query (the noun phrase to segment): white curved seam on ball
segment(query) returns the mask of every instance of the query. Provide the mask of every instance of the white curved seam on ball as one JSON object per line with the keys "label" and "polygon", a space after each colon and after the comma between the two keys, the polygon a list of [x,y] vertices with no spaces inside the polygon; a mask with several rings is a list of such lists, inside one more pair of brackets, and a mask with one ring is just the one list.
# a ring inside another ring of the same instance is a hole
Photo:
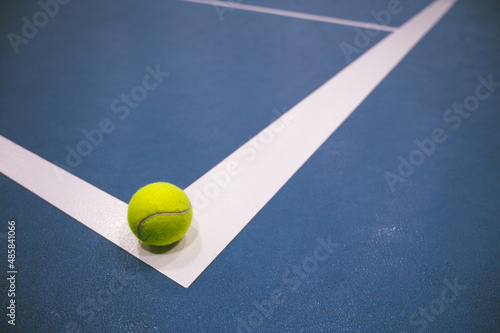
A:
{"label": "white curved seam on ball", "polygon": [[170,212],[164,213],[157,213],[149,216],[143,219],[140,223],[138,227],[138,232],[139,238],[143,239],[142,238],[141,235],[141,231],[143,224],[149,219],[158,216],[178,215],[182,215],[188,213],[191,209],[192,208],[191,203],[189,207],[187,210],[186,210],[182,212],[176,212],[168,213]]}

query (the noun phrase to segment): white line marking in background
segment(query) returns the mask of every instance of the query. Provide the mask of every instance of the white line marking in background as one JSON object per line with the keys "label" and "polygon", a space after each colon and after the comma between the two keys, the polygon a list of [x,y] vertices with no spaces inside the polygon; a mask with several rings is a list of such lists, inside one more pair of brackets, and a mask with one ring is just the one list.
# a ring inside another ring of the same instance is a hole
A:
{"label": "white line marking in background", "polygon": [[183,0],[181,1],[210,5],[217,7],[223,7],[262,13],[294,18],[335,24],[358,27],[362,28],[392,32],[398,28],[389,26],[372,23],[363,22],[345,19],[317,15],[304,13],[272,8],[250,5],[229,1],[205,0]]}
{"label": "white line marking in background", "polygon": [[169,252],[162,254],[154,254],[141,247],[137,239],[129,230],[126,218],[127,204],[8,140],[0,135],[0,171],[7,176],[133,255],[186,288],[190,286],[195,280],[281,188],[331,135],[454,4],[458,0],[436,0],[396,31],[385,38],[285,114],[294,118],[285,130],[275,134],[275,139],[250,162],[241,156],[240,150],[249,148],[255,137],[187,188],[186,192],[192,198],[198,192],[203,192],[205,186],[212,181],[211,173],[223,171],[228,161],[237,162],[242,170],[204,209],[199,209],[193,201],[194,216],[192,224],[185,237]]}

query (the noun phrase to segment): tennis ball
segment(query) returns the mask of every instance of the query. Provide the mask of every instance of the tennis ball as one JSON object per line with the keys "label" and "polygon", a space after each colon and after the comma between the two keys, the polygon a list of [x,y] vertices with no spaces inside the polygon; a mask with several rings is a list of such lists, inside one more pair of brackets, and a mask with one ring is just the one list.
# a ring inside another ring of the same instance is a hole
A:
{"label": "tennis ball", "polygon": [[191,223],[193,211],[189,198],[181,189],[171,184],[162,182],[157,182],[145,186],[137,191],[131,199],[128,208],[128,222],[130,228],[137,238],[143,242],[151,245],[162,246],[174,243],[182,238],[187,231]]}

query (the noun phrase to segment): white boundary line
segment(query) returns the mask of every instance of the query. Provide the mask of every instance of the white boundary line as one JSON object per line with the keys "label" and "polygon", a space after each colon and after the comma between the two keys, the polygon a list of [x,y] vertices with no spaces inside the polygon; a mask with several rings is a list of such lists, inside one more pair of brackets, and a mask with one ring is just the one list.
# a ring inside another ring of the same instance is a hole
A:
{"label": "white boundary line", "polygon": [[[161,254],[153,254],[143,247],[128,229],[126,218],[127,204],[34,154],[0,135],[0,172],[12,179],[120,247],[186,288],[190,286],[195,280],[309,158],[441,18],[458,0],[436,0],[399,29],[381,41],[289,111],[275,122],[292,119],[285,130],[275,134],[274,140],[251,161],[247,160],[241,152],[250,148],[258,136],[252,139],[186,189],[187,194],[192,198],[205,190],[207,185],[212,182],[212,174],[227,170],[228,163],[237,164],[240,171],[203,210],[193,201],[194,217],[192,226],[184,238],[171,251]],[[264,129],[261,133],[276,125],[275,123]]]}
{"label": "white boundary line", "polygon": [[231,1],[205,0],[183,0],[181,1],[210,5],[217,7],[222,7],[268,14],[301,19],[334,24],[350,26],[364,28],[372,30],[378,30],[390,32],[397,30],[397,28],[389,26],[372,23],[363,22],[345,19],[310,14],[272,8],[244,4]]}

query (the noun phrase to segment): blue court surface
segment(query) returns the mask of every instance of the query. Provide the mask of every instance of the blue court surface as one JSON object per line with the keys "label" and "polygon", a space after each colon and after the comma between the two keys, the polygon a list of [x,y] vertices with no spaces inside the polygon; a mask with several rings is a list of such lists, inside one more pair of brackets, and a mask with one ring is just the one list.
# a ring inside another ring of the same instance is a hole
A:
{"label": "blue court surface", "polygon": [[[500,3],[494,0],[242,0],[233,2],[205,0],[96,1],[42,0],[5,0],[0,6],[0,257],[1,332],[500,332]],[[192,226],[181,242],[164,248],[144,245],[128,230],[126,211],[130,198],[141,186],[158,181],[174,183],[189,194],[195,212]]]}

